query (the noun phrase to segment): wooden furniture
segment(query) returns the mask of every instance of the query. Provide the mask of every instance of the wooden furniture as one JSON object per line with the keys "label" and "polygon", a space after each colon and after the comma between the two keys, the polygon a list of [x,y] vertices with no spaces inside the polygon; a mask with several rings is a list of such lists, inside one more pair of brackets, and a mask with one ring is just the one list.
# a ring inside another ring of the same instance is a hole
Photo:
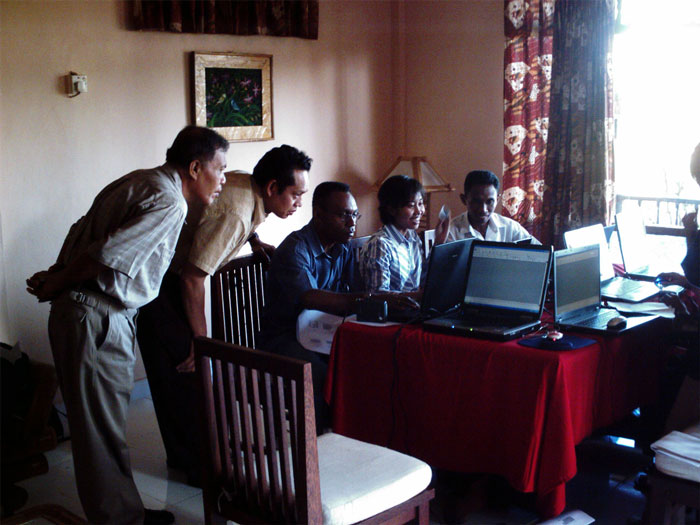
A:
{"label": "wooden furniture", "polygon": [[234,259],[219,270],[212,276],[211,285],[212,334],[213,338],[253,348],[256,348],[256,339],[260,326],[262,311],[265,304],[265,284],[266,278],[263,260],[255,254]]}
{"label": "wooden furniture", "polygon": [[311,371],[311,364],[301,361],[205,338],[197,338],[194,343],[197,374],[203,406],[204,442],[202,451],[205,470],[203,493],[206,524],[226,518],[241,523],[406,523],[416,518],[420,524],[428,525],[429,503],[435,491],[426,489],[431,477],[430,467],[419,460],[390,450],[329,433],[316,438]]}
{"label": "wooden furniture", "polygon": [[349,242],[350,248],[354,251],[355,261],[359,261],[359,254],[360,250],[365,243],[370,239],[371,235],[367,235],[359,237],[352,238]]}
{"label": "wooden furniture", "polygon": [[623,418],[634,408],[655,402],[666,336],[662,318],[624,334],[609,336],[577,334],[596,342],[583,348],[558,352],[525,347],[515,341],[501,342],[427,332],[415,325],[370,326],[347,321],[337,329],[330,358],[325,397],[331,407],[334,432],[409,453],[435,467],[464,473],[488,473],[502,476],[517,491],[535,494],[537,508],[542,517],[553,517],[565,509],[565,483],[576,474],[576,445],[595,430]]}
{"label": "wooden furniture", "polygon": [[655,468],[648,474],[649,491],[647,497],[647,504],[642,521],[643,525],[667,525],[671,523],[685,523],[685,513],[686,507],[700,509],[700,483],[682,478],[666,475]]}
{"label": "wooden furniture", "polygon": [[424,249],[425,255],[425,259],[428,260],[429,258],[430,252],[434,244],[435,240],[435,229],[428,229],[423,232],[423,238],[422,238]]}

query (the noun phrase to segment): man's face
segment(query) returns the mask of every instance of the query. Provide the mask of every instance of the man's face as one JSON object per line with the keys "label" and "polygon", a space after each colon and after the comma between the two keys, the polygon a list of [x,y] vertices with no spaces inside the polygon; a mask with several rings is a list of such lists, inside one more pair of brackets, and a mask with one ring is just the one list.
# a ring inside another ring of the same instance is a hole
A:
{"label": "man's face", "polygon": [[321,220],[314,221],[320,237],[326,241],[336,243],[344,243],[350,240],[354,236],[359,215],[356,203],[352,194],[339,191],[330,194],[325,205],[315,208],[319,215],[314,217]]}
{"label": "man's face", "polygon": [[475,227],[484,226],[488,223],[497,203],[497,191],[493,185],[489,184],[477,185],[471,187],[468,194],[462,194],[460,197],[463,203],[467,207],[469,222]]}
{"label": "man's face", "polygon": [[308,172],[303,170],[294,170],[294,184],[290,186],[285,187],[281,194],[278,190],[278,183],[274,180],[270,181],[263,190],[263,197],[266,213],[273,213],[279,217],[284,219],[292,215],[302,204],[302,197],[308,190]]}
{"label": "man's face", "polygon": [[206,205],[211,204],[219,195],[226,180],[224,172],[226,168],[226,151],[219,149],[210,161],[194,161],[190,166],[190,173],[195,179],[193,189],[195,198]]}
{"label": "man's face", "polygon": [[425,210],[422,194],[420,192],[415,194],[413,198],[403,207],[389,209],[393,217],[393,223],[396,228],[404,234],[411,229],[415,230],[419,227],[421,218]]}

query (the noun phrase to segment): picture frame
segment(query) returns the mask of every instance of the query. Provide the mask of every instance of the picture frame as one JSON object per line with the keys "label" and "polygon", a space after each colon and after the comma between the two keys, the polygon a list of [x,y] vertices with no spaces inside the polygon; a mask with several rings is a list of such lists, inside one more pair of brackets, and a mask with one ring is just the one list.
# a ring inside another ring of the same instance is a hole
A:
{"label": "picture frame", "polygon": [[225,52],[213,52],[209,53],[193,52],[194,118],[196,125],[211,128],[232,142],[273,140],[272,96],[272,55],[248,54]]}

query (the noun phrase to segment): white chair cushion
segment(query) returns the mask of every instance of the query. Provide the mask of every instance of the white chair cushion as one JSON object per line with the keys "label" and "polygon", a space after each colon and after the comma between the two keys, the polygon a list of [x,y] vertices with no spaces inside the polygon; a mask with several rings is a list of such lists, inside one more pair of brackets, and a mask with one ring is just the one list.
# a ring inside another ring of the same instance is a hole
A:
{"label": "white chair cushion", "polygon": [[655,451],[655,465],[658,470],[668,475],[697,482],[700,482],[700,425],[696,424],[683,432],[673,431],[652,444],[651,448]]}
{"label": "white chair cushion", "polygon": [[423,491],[431,481],[432,474],[430,466],[417,459],[389,449],[345,437],[337,434],[328,433],[318,437],[318,451],[321,495],[323,510],[324,524],[343,525],[355,523],[387,510],[409,499]]}

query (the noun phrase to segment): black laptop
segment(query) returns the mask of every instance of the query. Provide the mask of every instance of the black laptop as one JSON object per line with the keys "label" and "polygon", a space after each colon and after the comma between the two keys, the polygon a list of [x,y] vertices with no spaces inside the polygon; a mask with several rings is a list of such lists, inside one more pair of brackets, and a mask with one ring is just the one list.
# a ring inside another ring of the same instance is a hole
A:
{"label": "black laptop", "polygon": [[423,326],[427,330],[500,340],[513,339],[539,327],[543,307],[552,255],[551,247],[536,245],[521,245],[475,240],[471,246],[465,290],[460,308],[453,313],[424,322]]}
{"label": "black laptop", "polygon": [[589,246],[556,251],[554,255],[553,272],[554,294],[554,322],[561,329],[571,329],[579,331],[617,333],[627,330],[656,318],[656,316],[637,316],[628,318],[622,328],[610,329],[607,323],[613,318],[622,316],[617,310],[601,306],[601,284],[599,276],[600,260],[600,249],[598,244]]}
{"label": "black laptop", "polygon": [[429,257],[427,271],[424,283],[420,309],[389,311],[388,320],[398,322],[422,321],[441,315],[460,305],[463,297],[466,281],[466,271],[468,262],[470,245],[474,239],[470,238],[433,246]]}
{"label": "black laptop", "polygon": [[461,304],[466,284],[466,273],[471,245],[474,239],[470,238],[433,246],[429,261],[421,304],[421,314],[425,319],[443,314]]}

